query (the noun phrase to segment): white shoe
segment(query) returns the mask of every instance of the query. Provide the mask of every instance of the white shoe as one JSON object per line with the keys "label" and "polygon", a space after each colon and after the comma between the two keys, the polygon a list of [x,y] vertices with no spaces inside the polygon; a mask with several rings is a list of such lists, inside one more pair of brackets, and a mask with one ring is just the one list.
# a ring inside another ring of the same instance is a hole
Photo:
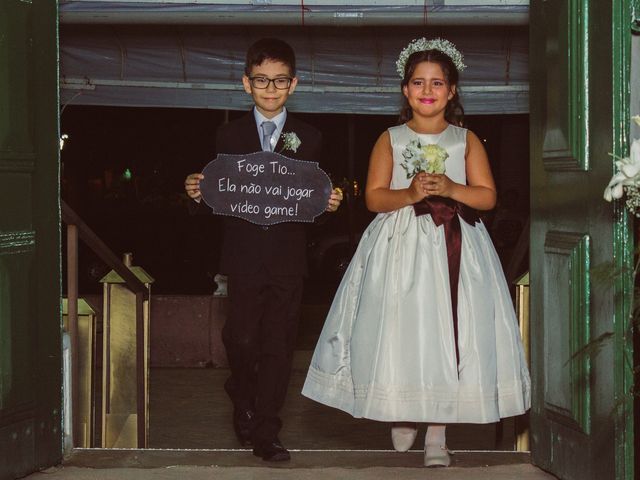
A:
{"label": "white shoe", "polygon": [[446,467],[450,466],[451,462],[450,454],[446,446],[436,445],[431,445],[425,444],[424,461],[424,465],[427,467]]}
{"label": "white shoe", "polygon": [[405,422],[400,423],[394,423],[391,430],[392,443],[396,451],[401,452],[406,452],[412,447],[417,435],[417,428],[416,424]]}

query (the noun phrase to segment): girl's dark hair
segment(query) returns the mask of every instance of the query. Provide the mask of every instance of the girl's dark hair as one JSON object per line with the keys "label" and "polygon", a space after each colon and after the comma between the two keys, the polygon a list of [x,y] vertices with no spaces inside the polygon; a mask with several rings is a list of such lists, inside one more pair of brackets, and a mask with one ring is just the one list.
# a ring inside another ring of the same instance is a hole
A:
{"label": "girl's dark hair", "polygon": [[255,42],[249,47],[246,55],[245,70],[246,76],[250,75],[252,67],[260,65],[266,60],[278,61],[283,63],[289,67],[292,76],[296,75],[296,63],[295,54],[291,46],[284,41],[276,38],[264,38]]}
{"label": "girl's dark hair", "polygon": [[[409,56],[405,65],[404,74],[401,84],[402,89],[407,86],[416,69],[417,65],[423,62],[430,62],[439,64],[443,71],[444,75],[449,87],[456,86],[455,92],[453,98],[448,101],[445,111],[445,119],[450,123],[457,126],[461,126],[463,122],[464,110],[460,101],[458,83],[459,75],[458,71],[450,57],[439,50],[432,49],[430,50],[415,52]],[[414,116],[406,98],[403,96],[403,102],[399,117],[398,124],[404,124]]]}

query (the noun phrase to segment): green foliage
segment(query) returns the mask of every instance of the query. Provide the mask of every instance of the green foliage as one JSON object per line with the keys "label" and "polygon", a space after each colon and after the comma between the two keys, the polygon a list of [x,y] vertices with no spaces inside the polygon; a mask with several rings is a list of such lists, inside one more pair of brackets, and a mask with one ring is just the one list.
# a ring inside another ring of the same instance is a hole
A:
{"label": "green foliage", "polygon": [[611,288],[617,280],[626,276],[633,274],[633,269],[627,266],[616,267],[613,261],[605,262],[590,269],[590,274],[593,282],[592,284],[598,291],[605,292]]}
{"label": "green foliage", "polygon": [[591,359],[598,355],[607,342],[614,336],[613,332],[608,331],[600,335],[586,344],[581,348],[574,353],[565,363],[565,365],[572,361],[577,359],[586,357]]}
{"label": "green foliage", "polygon": [[[636,261],[633,269],[627,266],[616,267],[613,261],[603,263],[590,269],[592,284],[596,290],[605,293],[618,281],[625,278],[630,278],[633,283],[634,287],[629,293],[629,307],[628,326],[624,336],[625,340],[631,341],[635,330],[640,326],[640,286],[636,280],[640,269],[640,244],[635,248],[634,257]],[[595,358],[614,337],[614,332],[608,331],[601,334],[587,343],[573,354],[564,365],[576,360]],[[625,354],[625,361],[633,373],[634,385],[625,395],[617,398],[611,413],[615,415],[623,414],[629,404],[629,400],[640,394],[640,389],[635,387],[640,379],[640,366],[633,366],[633,358],[629,358],[629,354]],[[623,301],[623,293],[618,293],[615,297],[616,302]]]}

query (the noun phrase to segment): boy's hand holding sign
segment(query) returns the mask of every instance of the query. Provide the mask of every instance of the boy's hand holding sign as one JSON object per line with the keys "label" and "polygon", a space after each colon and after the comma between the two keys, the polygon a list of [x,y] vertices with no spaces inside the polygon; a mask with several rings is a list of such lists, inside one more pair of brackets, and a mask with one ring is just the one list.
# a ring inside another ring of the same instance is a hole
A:
{"label": "boy's hand holding sign", "polygon": [[202,173],[204,177],[200,182],[200,190],[205,203],[211,207],[214,214],[235,216],[259,225],[271,225],[284,222],[311,222],[326,209],[332,190],[331,181],[324,171],[320,169],[317,162],[302,161],[289,158],[277,153],[263,151],[245,155],[220,154],[204,168]]}

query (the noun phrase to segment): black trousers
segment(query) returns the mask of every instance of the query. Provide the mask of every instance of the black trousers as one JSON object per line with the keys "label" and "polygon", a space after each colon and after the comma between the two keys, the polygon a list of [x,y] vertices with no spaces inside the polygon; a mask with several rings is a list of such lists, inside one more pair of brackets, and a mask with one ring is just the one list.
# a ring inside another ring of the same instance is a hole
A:
{"label": "black trousers", "polygon": [[256,422],[252,436],[254,442],[269,442],[275,439],[282,425],[278,413],[284,402],[290,377],[293,352],[296,340],[303,283],[302,275],[274,275],[262,269],[255,275],[228,275],[229,314],[222,333],[231,372],[231,376],[225,386],[235,408],[240,410],[253,409],[256,414]]}

